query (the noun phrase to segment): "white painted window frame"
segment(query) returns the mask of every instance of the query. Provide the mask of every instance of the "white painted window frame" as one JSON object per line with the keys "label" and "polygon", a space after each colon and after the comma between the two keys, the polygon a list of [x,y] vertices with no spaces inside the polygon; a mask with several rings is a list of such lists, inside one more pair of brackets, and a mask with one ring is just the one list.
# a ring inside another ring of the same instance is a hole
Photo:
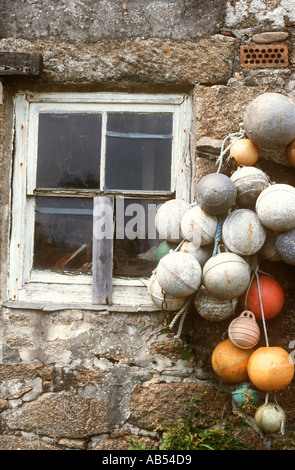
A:
{"label": "white painted window frame", "polygon": [[[150,112],[173,112],[171,191],[175,197],[191,201],[191,187],[193,171],[191,154],[192,98],[185,94],[140,94],[118,93],[47,93],[35,94],[28,92],[18,94],[14,101],[14,158],[12,192],[11,232],[9,270],[7,292],[7,301],[39,306],[54,303],[64,306],[74,304],[91,307],[91,298],[92,280],[90,275],[70,275],[32,269],[34,234],[33,236],[36,173],[38,134],[38,114],[44,112],[103,112],[102,132],[105,133],[105,113],[109,111]],[[152,308],[152,303],[146,288],[147,279],[113,278],[113,304],[138,307],[143,306]],[[101,161],[101,177],[104,182],[104,159]],[[126,195],[137,195],[134,191],[125,191]],[[104,154],[104,139],[102,134],[102,157]]]}

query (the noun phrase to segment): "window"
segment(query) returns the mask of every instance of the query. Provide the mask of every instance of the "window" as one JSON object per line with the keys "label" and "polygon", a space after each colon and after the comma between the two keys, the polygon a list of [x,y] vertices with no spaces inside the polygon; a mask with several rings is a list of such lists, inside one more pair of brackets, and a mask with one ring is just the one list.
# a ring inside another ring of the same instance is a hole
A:
{"label": "window", "polygon": [[[11,236],[8,296],[11,301],[46,303],[93,304],[93,285],[100,277],[102,284],[107,276],[110,280],[114,303],[145,303],[142,287],[156,265],[155,252],[160,241],[153,225],[156,210],[161,203],[175,197],[190,200],[191,164],[189,140],[191,120],[191,98],[186,95],[140,95],[112,93],[37,94],[23,93],[15,98],[15,125]],[[107,243],[103,238],[94,237],[94,214],[103,202],[105,210],[110,208],[113,221],[113,239]],[[99,274],[94,280],[94,271]]]}

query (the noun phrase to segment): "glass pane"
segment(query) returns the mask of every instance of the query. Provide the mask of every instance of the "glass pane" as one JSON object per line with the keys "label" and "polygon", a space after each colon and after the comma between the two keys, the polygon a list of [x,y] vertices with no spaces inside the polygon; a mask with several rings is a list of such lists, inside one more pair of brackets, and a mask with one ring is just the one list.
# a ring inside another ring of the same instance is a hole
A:
{"label": "glass pane", "polygon": [[38,153],[37,176],[37,188],[75,188],[84,189],[99,188],[100,157],[101,139],[101,115],[97,114],[39,114],[39,121]]}
{"label": "glass pane", "polygon": [[92,231],[93,199],[72,198],[38,197],[36,200],[35,237],[34,250],[34,268],[63,271],[90,272],[92,260]]}
{"label": "glass pane", "polygon": [[143,200],[116,198],[115,207],[115,219],[116,223],[115,230],[114,253],[114,260],[113,269],[115,275],[142,276],[149,277],[158,263],[156,259],[156,253],[158,245],[162,242],[155,227],[155,214],[159,207],[164,201],[154,200]]}
{"label": "glass pane", "polygon": [[166,191],[170,191],[171,175],[172,122],[172,113],[155,114],[137,113],[109,113],[107,123],[106,152],[106,166],[105,185],[106,189],[127,190]]}

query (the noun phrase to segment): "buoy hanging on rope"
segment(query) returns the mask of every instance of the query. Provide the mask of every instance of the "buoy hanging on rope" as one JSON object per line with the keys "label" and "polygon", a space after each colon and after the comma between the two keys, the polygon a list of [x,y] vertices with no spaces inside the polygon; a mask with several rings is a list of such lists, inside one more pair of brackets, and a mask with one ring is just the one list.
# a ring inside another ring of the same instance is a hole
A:
{"label": "buoy hanging on rope", "polygon": [[269,347],[261,347],[254,351],[250,358],[247,366],[248,376],[254,386],[263,391],[277,391],[286,388],[290,383],[294,375],[294,366],[291,357],[287,351],[280,347]]}
{"label": "buoy hanging on rope", "polygon": [[196,258],[190,254],[178,251],[170,253],[161,259],[157,267],[157,278],[160,285],[165,292],[174,296],[184,297],[193,294],[199,287],[201,283],[202,269]]}
{"label": "buoy hanging on rope", "polygon": [[277,237],[275,246],[279,256],[280,256],[281,260],[287,264],[294,266],[295,266],[295,228],[291,229],[291,230],[284,232]]}
{"label": "buoy hanging on rope", "polygon": [[210,244],[214,242],[215,235],[217,230],[218,220],[216,216],[208,214],[198,205],[193,205],[184,215],[181,222],[181,231],[183,239],[190,241],[197,247]]}
{"label": "buoy hanging on rope", "polygon": [[266,238],[266,232],[256,213],[250,209],[236,209],[228,215],[223,223],[222,234],[222,239],[224,244],[228,249],[230,251],[239,255],[246,256],[252,255],[258,252],[262,247]]}
{"label": "buoy hanging on rope", "polygon": [[273,184],[267,188],[258,196],[255,207],[257,215],[264,226],[274,231],[286,231],[295,227],[295,188],[288,184]]}
{"label": "buoy hanging on rope", "polygon": [[257,405],[259,402],[261,398],[261,393],[256,390],[252,389],[247,382],[245,382],[240,385],[232,392],[232,396],[235,402],[239,404],[239,405],[248,404]]}
{"label": "buoy hanging on rope", "polygon": [[205,264],[203,268],[203,284],[210,293],[217,298],[225,300],[226,299],[232,299],[241,296],[246,290],[249,284],[251,276],[251,269],[247,262],[240,256],[234,253],[226,252],[221,252],[219,247],[217,255],[209,259]]}
{"label": "buoy hanging on rope", "polygon": [[267,229],[266,232],[266,239],[264,244],[260,251],[260,255],[265,259],[272,262],[276,262],[281,261],[281,258],[276,247],[276,242],[278,237],[281,233],[282,232],[277,232]]}
{"label": "buoy hanging on rope", "polygon": [[260,338],[260,329],[256,321],[255,316],[251,311],[244,311],[236,318],[230,323],[228,330],[228,336],[232,343],[239,347],[243,349],[247,349],[254,348],[258,342]]}
{"label": "buoy hanging on rope", "polygon": [[250,207],[255,206],[255,203],[260,193],[270,185],[268,177],[263,171],[255,167],[251,166],[242,166],[233,173],[230,178],[234,183],[236,187],[237,191],[237,198],[236,202],[238,206],[243,207]]}
{"label": "buoy hanging on rope", "polygon": [[182,308],[184,304],[186,299],[183,297],[176,297],[164,292],[159,283],[157,279],[157,274],[153,273],[149,281],[148,285],[148,289],[150,293],[152,299],[156,306],[161,307],[165,304],[165,310],[173,312],[177,311]]}
{"label": "buoy hanging on rope", "polygon": [[247,350],[239,348],[232,343],[228,338],[218,344],[214,349],[211,357],[211,361],[213,369],[216,375],[228,383],[236,383],[244,381],[248,378],[247,367],[248,362],[251,355],[254,349]]}
{"label": "buoy hanging on rope", "polygon": [[224,320],[228,318],[234,314],[238,302],[238,298],[227,300],[222,300],[218,299],[208,292],[206,288],[202,284],[196,293],[195,292],[194,299],[194,305],[197,312],[201,317],[209,321],[214,322],[219,322]]}
{"label": "buoy hanging on rope", "polygon": [[[254,313],[256,319],[261,320],[262,316],[260,301],[261,300],[265,320],[268,320],[274,317],[280,313],[284,305],[285,299],[284,291],[280,283],[270,276],[266,275],[259,275],[259,291],[256,277],[253,281],[247,292],[243,293],[240,299],[240,303],[242,307],[247,306],[247,309]],[[260,290],[260,296],[258,295]]]}
{"label": "buoy hanging on rope", "polygon": [[259,149],[251,140],[246,138],[242,138],[233,143],[230,149],[230,158],[234,161],[236,165],[240,166],[244,165],[246,166],[250,166],[254,165],[257,161],[259,157]]}
{"label": "buoy hanging on rope", "polygon": [[258,148],[267,149],[277,147],[286,147],[295,137],[295,104],[291,99],[284,95],[277,93],[264,93],[255,98],[246,108],[243,121],[246,135]]}
{"label": "buoy hanging on rope", "polygon": [[156,253],[156,257],[157,261],[160,261],[161,258],[165,256],[172,250],[174,251],[177,248],[178,244],[179,243],[173,243],[169,242],[166,240],[164,240],[164,241],[160,243],[157,249]]}
{"label": "buoy hanging on rope", "polygon": [[196,190],[196,200],[203,210],[209,214],[216,215],[221,215],[227,212],[235,203],[237,195],[237,190],[232,180],[227,176],[221,173],[213,173],[206,175],[197,183]]}
{"label": "buoy hanging on rope", "polygon": [[294,139],[286,146],[285,151],[285,152],[287,159],[291,165],[291,166],[295,167],[295,139]]}
{"label": "buoy hanging on rope", "polygon": [[267,403],[269,404],[264,404],[260,406],[257,410],[255,414],[255,420],[256,424],[260,430],[264,433],[268,434],[272,434],[280,431],[284,427],[286,420],[286,416],[284,410],[275,403]]}
{"label": "buoy hanging on rope", "polygon": [[161,239],[166,240],[173,243],[178,243],[182,240],[181,229],[181,221],[184,214],[187,210],[191,207],[189,203],[181,199],[174,199],[165,202],[161,205],[156,214],[155,221],[155,225]]}

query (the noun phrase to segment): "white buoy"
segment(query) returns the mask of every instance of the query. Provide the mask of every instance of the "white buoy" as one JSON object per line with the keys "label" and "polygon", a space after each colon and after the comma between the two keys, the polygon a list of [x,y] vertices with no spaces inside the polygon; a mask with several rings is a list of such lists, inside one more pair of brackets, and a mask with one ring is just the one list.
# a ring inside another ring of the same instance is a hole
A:
{"label": "white buoy", "polygon": [[173,199],[168,201],[167,201],[161,205],[156,214],[155,221],[155,225],[161,239],[167,240],[173,243],[178,243],[182,240],[181,229],[181,221],[186,211],[191,207],[189,203],[181,199]]}
{"label": "white buoy", "polygon": [[184,297],[192,294],[198,290],[201,282],[202,270],[200,265],[196,258],[190,254],[178,251],[170,253],[161,259],[157,267],[157,276],[159,284],[164,290],[166,292],[174,296]]}
{"label": "white buoy", "polygon": [[250,209],[237,209],[229,214],[224,221],[222,229],[222,238],[224,245],[232,252],[244,256],[252,255],[258,252],[262,247],[266,238],[266,232],[256,213]]}
{"label": "white buoy", "polygon": [[209,321],[214,322],[219,322],[224,320],[228,318],[234,314],[238,303],[238,298],[228,300],[224,300],[218,299],[208,292],[208,291],[202,284],[194,296],[194,305],[197,312],[201,317]]}
{"label": "white buoy", "polygon": [[262,191],[262,193],[258,196],[255,207],[257,215],[264,226],[274,231],[286,231],[295,227],[295,189],[293,186],[286,184],[274,184]]}
{"label": "white buoy", "polygon": [[198,205],[195,205],[188,210],[184,215],[181,222],[181,231],[183,239],[190,241],[196,246],[207,245],[213,243],[215,238],[216,233],[218,224],[218,220],[216,216],[208,214]]}

